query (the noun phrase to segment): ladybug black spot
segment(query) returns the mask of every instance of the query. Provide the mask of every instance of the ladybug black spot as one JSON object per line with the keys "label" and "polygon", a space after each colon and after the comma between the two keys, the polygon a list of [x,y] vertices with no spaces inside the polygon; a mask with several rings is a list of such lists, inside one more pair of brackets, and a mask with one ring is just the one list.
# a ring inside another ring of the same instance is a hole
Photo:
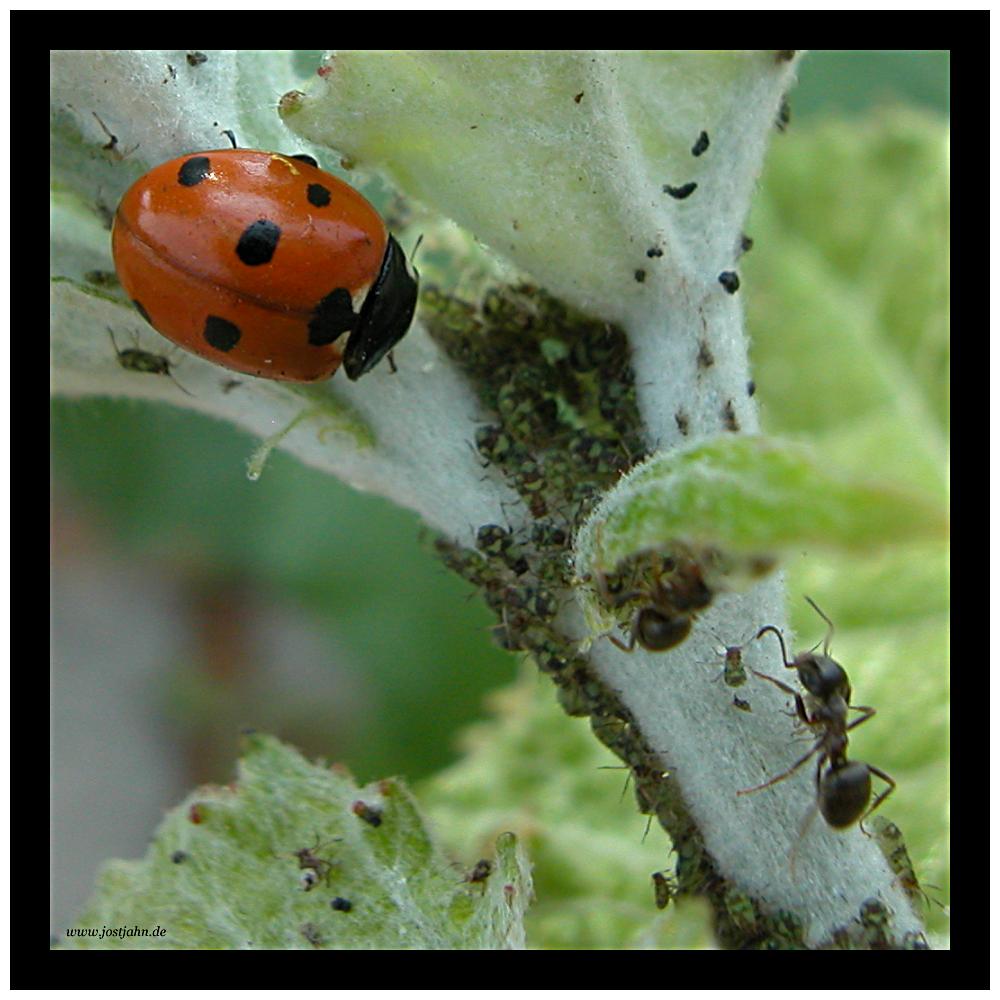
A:
{"label": "ladybug black spot", "polygon": [[318,183],[308,184],[307,193],[307,198],[310,204],[316,207],[324,207],[330,203],[331,199],[331,194],[328,188]]}
{"label": "ladybug black spot", "polygon": [[211,347],[223,352],[228,352],[238,343],[241,337],[241,331],[238,326],[228,320],[210,314],[206,319],[203,335],[205,340]]}
{"label": "ladybug black spot", "polygon": [[270,262],[276,250],[281,234],[281,228],[275,223],[266,219],[259,219],[246,228],[239,239],[236,249],[236,253],[242,263],[248,266],[258,266]]}
{"label": "ladybug black spot", "polygon": [[337,288],[321,300],[314,311],[308,323],[309,334],[308,343],[314,346],[324,346],[330,344],[345,332],[353,330],[357,322],[357,316],[354,312],[350,294],[346,288]]}
{"label": "ladybug black spot", "polygon": [[178,181],[183,186],[195,186],[211,173],[210,161],[207,156],[196,156],[185,161],[180,168],[178,174]]}
{"label": "ladybug black spot", "polygon": [[152,326],[153,325],[148,313],[145,308],[139,300],[132,300],[134,306],[144,320]]}

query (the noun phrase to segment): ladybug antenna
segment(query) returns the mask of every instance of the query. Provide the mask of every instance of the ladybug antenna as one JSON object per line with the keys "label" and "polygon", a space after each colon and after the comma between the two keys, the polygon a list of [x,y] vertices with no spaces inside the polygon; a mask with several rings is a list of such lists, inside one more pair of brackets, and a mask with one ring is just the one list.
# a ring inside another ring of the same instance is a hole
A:
{"label": "ladybug antenna", "polygon": [[238,146],[234,131],[229,129],[225,129],[221,131],[221,134],[226,135],[229,139],[234,149],[238,148]]}
{"label": "ladybug antenna", "polygon": [[418,237],[415,244],[413,249],[410,255],[410,262],[412,267],[415,258],[417,253],[421,245],[424,238],[424,234],[422,232]]}

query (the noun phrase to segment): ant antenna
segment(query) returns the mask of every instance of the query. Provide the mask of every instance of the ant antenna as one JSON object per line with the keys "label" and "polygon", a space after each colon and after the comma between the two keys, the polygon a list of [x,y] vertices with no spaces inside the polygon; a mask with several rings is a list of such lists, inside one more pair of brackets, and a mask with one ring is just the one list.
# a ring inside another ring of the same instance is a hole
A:
{"label": "ant antenna", "polygon": [[804,595],[804,598],[817,613],[828,625],[828,630],[823,642],[823,652],[828,657],[834,631],[834,627],[833,623],[827,616],[809,596]]}
{"label": "ant antenna", "polygon": [[781,648],[784,665],[788,668],[794,668],[794,664],[789,662],[782,634],[774,625],[766,625],[757,632],[755,638],[758,639],[764,634],[771,631],[778,638]]}

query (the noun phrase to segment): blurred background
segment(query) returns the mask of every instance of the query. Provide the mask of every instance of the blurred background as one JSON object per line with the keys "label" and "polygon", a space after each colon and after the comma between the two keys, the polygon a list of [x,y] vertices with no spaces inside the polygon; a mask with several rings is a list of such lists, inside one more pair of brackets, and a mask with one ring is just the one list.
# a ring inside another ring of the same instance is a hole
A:
{"label": "blurred background", "polygon": [[[484,714],[484,694],[515,679],[518,659],[491,646],[487,630],[492,620],[464,583],[440,567],[414,516],[376,497],[357,493],[279,452],[272,456],[258,483],[247,480],[244,463],[260,442],[228,426],[164,406],[130,402],[54,400],[51,412],[51,669],[52,933],[63,933],[90,894],[98,864],[109,857],[139,857],[164,812],[196,784],[231,780],[240,729],[252,727],[275,733],[308,753],[347,763],[360,782],[395,773],[416,781],[456,760],[455,734]],[[948,110],[948,54],[944,52],[810,52],[801,65],[799,84],[791,93],[791,127],[820,118],[861,116],[875,104],[915,105],[945,118]],[[319,53],[302,53],[303,74],[311,72]],[[755,288],[747,284],[750,316]]]}

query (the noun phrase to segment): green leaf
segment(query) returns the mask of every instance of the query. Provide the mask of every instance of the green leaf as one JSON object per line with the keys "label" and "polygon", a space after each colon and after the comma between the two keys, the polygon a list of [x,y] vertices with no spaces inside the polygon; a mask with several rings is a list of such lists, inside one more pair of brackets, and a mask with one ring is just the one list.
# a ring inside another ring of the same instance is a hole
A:
{"label": "green leaf", "polygon": [[853,479],[816,458],[804,447],[758,437],[725,436],[652,458],[623,479],[607,502],[598,509],[580,536],[583,550],[592,539],[596,550],[593,565],[610,570],[625,558],[649,549],[667,548],[676,540],[763,555],[813,545],[845,550],[860,550],[914,538],[943,535],[947,527],[944,512],[927,497],[906,493],[890,485]]}
{"label": "green leaf", "polygon": [[[359,789],[344,769],[313,764],[272,737],[250,735],[234,786],[199,788],[167,815],[143,861],[112,861],[103,870],[95,897],[61,948],[211,949],[322,948],[349,949],[505,948],[523,946],[522,918],[533,889],[526,860],[513,834],[497,836],[493,873],[482,883],[467,883],[432,842],[412,796],[401,782],[392,778]],[[103,928],[158,928],[166,932],[157,937],[100,935]],[[96,936],[75,933],[91,928]]]}
{"label": "green leaf", "polygon": [[[715,267],[711,280],[730,261],[781,94],[791,83],[794,63],[778,61],[773,51],[709,51],[610,52],[568,51],[481,52],[338,52],[330,55],[308,91],[287,93],[279,106],[286,124],[305,138],[341,150],[360,165],[374,164],[387,171],[403,190],[452,219],[556,295],[593,314],[612,320],[650,308],[650,291],[634,274],[648,269],[652,286],[659,271],[645,254],[654,245],[664,250],[661,271]],[[692,150],[703,131],[715,138],[709,153],[695,156]],[[664,190],[697,184],[697,197],[679,199]]]}

